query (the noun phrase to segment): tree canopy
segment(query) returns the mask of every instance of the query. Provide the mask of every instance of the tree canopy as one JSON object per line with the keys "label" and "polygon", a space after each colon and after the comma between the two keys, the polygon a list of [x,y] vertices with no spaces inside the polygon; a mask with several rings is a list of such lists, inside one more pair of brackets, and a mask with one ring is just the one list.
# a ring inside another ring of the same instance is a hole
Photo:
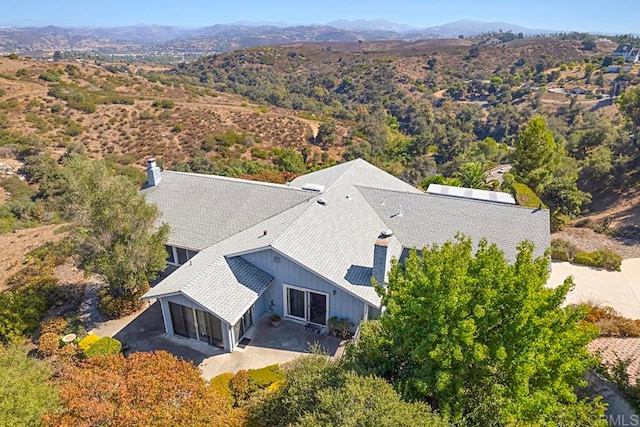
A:
{"label": "tree canopy", "polygon": [[524,129],[519,133],[516,145],[516,150],[513,155],[513,172],[519,180],[524,183],[537,193],[540,193],[545,184],[552,180],[554,174],[560,163],[562,156],[562,151],[560,146],[556,142],[552,131],[548,129],[545,120],[541,117],[534,117],[529,121]]}
{"label": "tree canopy", "polygon": [[52,370],[50,365],[46,362],[27,357],[27,349],[16,343],[5,347],[0,346],[0,425],[16,427],[31,427],[41,425],[41,417],[45,412],[56,410],[58,403],[58,396],[54,387],[49,381]]}
{"label": "tree canopy", "polygon": [[561,306],[573,284],[570,278],[555,290],[544,287],[549,275],[549,261],[547,257],[533,258],[533,244],[524,242],[519,245],[515,263],[511,264],[497,247],[481,240],[474,255],[472,240],[459,235],[454,241],[424,249],[421,254],[413,251],[403,265],[395,264],[390,272],[388,288],[382,292],[386,313],[380,320],[363,326],[358,346],[349,350],[349,360],[362,372],[380,375],[390,380],[406,399],[425,401],[456,422],[469,425],[540,424],[593,425],[603,418],[602,407],[596,402],[578,400],[574,391],[586,369],[595,365],[585,346],[598,332],[580,324],[586,313],[580,309]]}
{"label": "tree canopy", "polygon": [[74,235],[77,250],[86,271],[98,273],[106,279],[108,286],[108,292],[102,295],[101,306],[106,313],[112,315],[125,314],[133,308],[137,307],[138,299],[147,288],[149,281],[156,277],[158,272],[165,268],[167,255],[164,246],[170,228],[165,224],[156,229],[156,222],[160,215],[158,207],[146,203],[144,196],[139,193],[135,185],[126,177],[113,174],[101,161],[90,161],[77,156],[71,156],[65,163],[65,170],[69,177],[68,181],[72,209],[74,213]]}
{"label": "tree canopy", "polygon": [[120,354],[88,359],[81,364],[70,366],[63,371],[59,380],[62,409],[45,415],[45,425],[55,427],[86,425],[139,426],[225,426],[229,427],[244,425],[244,416],[241,410],[232,409],[227,399],[203,380],[198,369],[191,362],[178,359],[167,352],[161,351],[153,353],[137,352],[126,358]]}
{"label": "tree canopy", "polygon": [[345,368],[341,363],[328,361],[326,356],[316,354],[296,359],[285,372],[285,379],[280,387],[268,394],[260,404],[254,407],[250,416],[251,422],[261,426],[284,426],[369,427],[380,426],[384,427],[421,426],[437,427],[448,425],[437,415],[433,414],[427,404],[404,402],[392,386],[383,379],[372,376],[362,376]]}

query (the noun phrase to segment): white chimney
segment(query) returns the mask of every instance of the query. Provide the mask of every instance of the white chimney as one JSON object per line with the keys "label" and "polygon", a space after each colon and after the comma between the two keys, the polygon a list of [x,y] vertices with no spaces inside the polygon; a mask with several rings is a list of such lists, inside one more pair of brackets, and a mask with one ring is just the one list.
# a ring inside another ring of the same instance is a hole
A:
{"label": "white chimney", "polygon": [[159,167],[157,167],[155,158],[149,158],[147,162],[148,162],[147,173],[147,186],[155,186],[159,184],[161,180],[161,172]]}

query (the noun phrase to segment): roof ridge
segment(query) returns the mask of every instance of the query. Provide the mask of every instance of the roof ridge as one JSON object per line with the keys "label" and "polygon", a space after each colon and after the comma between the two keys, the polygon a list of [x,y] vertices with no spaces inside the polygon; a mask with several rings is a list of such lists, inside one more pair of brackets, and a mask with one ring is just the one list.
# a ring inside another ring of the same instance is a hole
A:
{"label": "roof ridge", "polygon": [[489,204],[493,206],[500,206],[512,208],[516,208],[530,210],[550,210],[546,208],[539,209],[515,204],[510,204],[497,202],[489,200],[476,199],[463,197],[458,197],[446,195],[422,192],[424,193],[415,193],[392,189],[384,189],[375,187],[371,187],[359,185],[354,185],[359,192],[358,188],[370,189],[375,190],[398,193],[410,195],[418,197],[431,197],[444,198],[448,200],[457,200],[467,202],[486,204]]}
{"label": "roof ridge", "polygon": [[341,180],[348,171],[359,161],[364,161],[365,163],[367,162],[360,158],[356,158],[356,159],[340,164],[334,166],[346,165],[349,164],[349,166],[345,169],[343,173],[338,176],[325,190],[325,192],[330,190],[333,186],[334,187],[337,182]]}
{"label": "roof ridge", "polygon": [[164,170],[162,173],[168,172],[174,174],[185,175],[194,177],[198,178],[209,179],[216,179],[220,180],[252,185],[266,186],[270,187],[279,188],[313,194],[317,192],[285,184],[281,184],[261,181],[257,181],[240,178],[223,176],[219,175],[211,174],[205,174],[189,172],[185,172],[168,170]]}

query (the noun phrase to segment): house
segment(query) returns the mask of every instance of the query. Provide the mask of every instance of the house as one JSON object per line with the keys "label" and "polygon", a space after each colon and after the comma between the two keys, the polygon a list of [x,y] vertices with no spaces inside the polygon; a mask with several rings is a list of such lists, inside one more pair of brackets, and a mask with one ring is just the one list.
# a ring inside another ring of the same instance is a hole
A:
{"label": "house", "polygon": [[492,201],[449,195],[427,194],[360,159],[301,176],[283,185],[216,176],[158,170],[154,159],[149,160],[147,185],[141,190],[149,202],[157,204],[162,213],[162,220],[172,226],[167,246],[169,261],[175,270],[146,293],[142,299],[159,299],[167,334],[186,337],[233,351],[244,334],[261,316],[272,313],[320,329],[325,328],[330,317],[346,318],[355,323],[381,315],[381,299],[372,285],[372,278],[384,285],[392,258],[402,259],[410,249],[451,240],[458,231],[468,234],[476,242],[485,237],[499,246],[510,260],[515,260],[517,244],[526,238],[534,242],[538,256],[549,246],[549,212]]}
{"label": "house", "polygon": [[563,86],[563,88],[564,92],[568,94],[581,95],[592,94],[593,90],[586,88],[582,86],[570,84],[567,84]]}
{"label": "house", "polygon": [[626,44],[622,44],[624,45],[619,45],[616,49],[611,55],[614,59],[620,57],[624,58],[625,62],[633,63],[637,63],[640,59],[640,49],[634,45]]}

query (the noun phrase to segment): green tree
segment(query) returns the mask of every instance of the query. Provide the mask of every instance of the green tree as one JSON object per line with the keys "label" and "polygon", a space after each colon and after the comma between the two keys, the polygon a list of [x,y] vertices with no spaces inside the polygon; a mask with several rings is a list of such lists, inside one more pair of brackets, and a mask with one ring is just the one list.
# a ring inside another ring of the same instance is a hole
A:
{"label": "green tree", "polygon": [[540,193],[545,184],[551,181],[555,172],[559,165],[563,154],[561,149],[554,139],[553,132],[547,128],[545,120],[541,117],[534,117],[528,122],[526,126],[519,134],[516,145],[516,149],[513,155],[513,172],[517,179],[529,186],[535,192]]}
{"label": "green tree", "polygon": [[156,277],[159,271],[165,269],[167,256],[164,247],[169,231],[168,225],[155,226],[160,214],[158,207],[146,203],[144,196],[139,193],[135,185],[125,176],[114,175],[103,162],[87,160],[74,155],[65,161],[65,167],[69,177],[69,192],[71,196],[71,208],[74,214],[73,236],[82,265],[88,273],[96,273],[102,275],[109,286],[101,295],[101,308],[109,315],[123,315],[138,308],[140,303],[139,298],[148,288],[148,282]]}
{"label": "green tree", "polygon": [[479,163],[472,162],[464,164],[454,176],[459,179],[462,187],[478,189],[486,189],[487,185],[486,180],[487,174],[485,166]]}
{"label": "green tree", "polygon": [[414,426],[426,426],[435,427],[448,425],[438,416],[433,414],[427,404],[404,402],[392,386],[383,379],[372,376],[361,376],[352,371],[346,370],[340,363],[328,361],[324,355],[315,354],[295,360],[286,370],[283,385],[274,392],[267,395],[264,401],[250,410],[250,419],[256,426],[336,426],[340,427],[377,426],[389,427]]}
{"label": "green tree", "polygon": [[336,139],[336,124],[332,121],[321,123],[318,129],[318,132],[315,138],[315,142],[319,145],[323,147],[331,147],[335,143]]}
{"label": "green tree", "polygon": [[510,264],[496,245],[481,241],[474,256],[472,240],[460,235],[457,240],[423,250],[420,255],[414,250],[403,264],[395,264],[390,272],[388,288],[381,291],[386,312],[376,327],[361,329],[361,341],[348,351],[348,360],[365,373],[374,373],[391,380],[406,399],[426,401],[454,421],[467,425],[593,425],[602,422],[603,407],[597,402],[578,400],[573,388],[581,384],[583,373],[597,362],[586,351],[586,344],[598,334],[597,330],[580,324],[587,312],[579,308],[561,306],[573,285],[570,277],[555,290],[545,287],[549,274],[548,257],[533,258],[533,244],[524,242],[519,245],[515,264]]}
{"label": "green tree", "polygon": [[570,219],[575,217],[580,214],[584,203],[590,201],[590,195],[579,190],[574,179],[557,179],[546,185],[542,194],[541,198],[551,211],[552,221],[552,228],[555,230],[559,229]]}
{"label": "green tree", "polygon": [[27,349],[18,344],[13,344],[7,347],[0,347],[0,425],[5,426],[19,427],[23,426],[30,427],[41,425],[41,416],[48,411],[55,411],[58,406],[58,398],[56,390],[49,382],[52,371],[51,367],[48,363],[27,357]]}
{"label": "green tree", "polygon": [[291,172],[297,174],[301,174],[306,172],[306,167],[302,155],[294,149],[290,148],[278,149],[273,150],[274,157],[273,158],[273,162],[280,171],[287,172]]}
{"label": "green tree", "polygon": [[640,124],[640,86],[638,86],[621,95],[616,102],[621,113],[626,119],[632,123],[633,127],[633,132],[636,132]]}

